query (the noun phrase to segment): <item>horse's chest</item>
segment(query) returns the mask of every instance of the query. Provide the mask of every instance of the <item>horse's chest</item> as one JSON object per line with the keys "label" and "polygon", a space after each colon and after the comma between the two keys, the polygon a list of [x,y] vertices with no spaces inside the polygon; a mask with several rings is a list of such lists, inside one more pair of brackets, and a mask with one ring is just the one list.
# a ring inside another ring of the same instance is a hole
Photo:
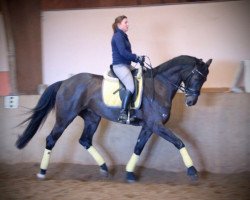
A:
{"label": "horse's chest", "polygon": [[161,105],[157,104],[159,105],[155,105],[155,109],[153,110],[157,113],[155,113],[158,117],[158,118],[162,123],[166,123],[168,121],[170,114],[170,108],[169,106],[165,106]]}
{"label": "horse's chest", "polygon": [[165,107],[162,108],[160,113],[163,124],[167,122],[169,118],[170,114],[169,109]]}
{"label": "horse's chest", "polygon": [[169,118],[169,113],[164,113],[160,116],[162,116],[162,121],[164,125],[168,120]]}

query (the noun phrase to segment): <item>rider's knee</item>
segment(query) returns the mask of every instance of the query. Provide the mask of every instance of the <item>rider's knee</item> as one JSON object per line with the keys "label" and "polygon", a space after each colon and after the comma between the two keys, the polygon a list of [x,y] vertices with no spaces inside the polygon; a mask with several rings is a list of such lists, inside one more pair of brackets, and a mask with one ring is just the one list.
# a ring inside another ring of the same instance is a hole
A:
{"label": "rider's knee", "polygon": [[133,94],[135,90],[134,85],[130,85],[132,86],[127,86],[126,89],[128,90]]}

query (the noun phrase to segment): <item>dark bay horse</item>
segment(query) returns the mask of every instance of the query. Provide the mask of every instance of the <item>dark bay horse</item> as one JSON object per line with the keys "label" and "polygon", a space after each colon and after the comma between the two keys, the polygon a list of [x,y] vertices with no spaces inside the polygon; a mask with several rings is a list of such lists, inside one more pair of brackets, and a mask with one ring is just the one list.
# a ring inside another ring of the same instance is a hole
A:
{"label": "dark bay horse", "polygon": [[[187,168],[187,174],[192,178],[197,178],[197,171],[193,165],[193,163],[183,142],[169,129],[164,124],[169,120],[172,101],[178,89],[183,89],[185,93],[187,106],[191,106],[196,104],[202,86],[206,79],[209,72],[209,66],[212,61],[211,59],[206,62],[191,56],[179,56],[168,61],[151,70],[144,72],[144,87],[142,103],[140,109],[134,111],[138,120],[131,122],[131,125],[142,126],[137,142],[134,149],[134,152],[126,166],[126,178],[128,182],[132,182],[136,180],[134,172],[135,167],[141,153],[150,136],[154,133],[173,144],[180,152],[184,163]],[[40,171],[37,176],[44,179],[49,162],[51,152],[55,144],[69,124],[78,116],[82,117],[84,121],[84,129],[79,141],[82,146],[89,151],[99,166],[101,172],[108,174],[108,168],[103,158],[92,145],[92,139],[102,117],[117,123],[120,109],[107,107],[102,100],[102,86],[103,76],[86,73],[80,73],[66,80],[57,82],[49,86],[40,98],[36,106],[32,111],[32,115],[25,121],[29,121],[28,125],[24,132],[18,139],[16,143],[17,148],[21,149],[24,148],[34,135],[50,111],[54,108],[56,109],[56,121],[53,129],[46,139],[46,148],[41,162]],[[181,86],[183,81],[185,87]],[[154,80],[153,85],[151,74]]]}

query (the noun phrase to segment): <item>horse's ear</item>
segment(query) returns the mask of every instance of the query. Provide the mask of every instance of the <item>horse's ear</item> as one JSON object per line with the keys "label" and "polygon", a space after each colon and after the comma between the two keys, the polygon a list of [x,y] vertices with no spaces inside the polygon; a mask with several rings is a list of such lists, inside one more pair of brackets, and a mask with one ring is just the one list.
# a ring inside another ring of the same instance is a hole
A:
{"label": "horse's ear", "polygon": [[209,67],[212,62],[212,59],[209,59],[206,63],[207,66]]}

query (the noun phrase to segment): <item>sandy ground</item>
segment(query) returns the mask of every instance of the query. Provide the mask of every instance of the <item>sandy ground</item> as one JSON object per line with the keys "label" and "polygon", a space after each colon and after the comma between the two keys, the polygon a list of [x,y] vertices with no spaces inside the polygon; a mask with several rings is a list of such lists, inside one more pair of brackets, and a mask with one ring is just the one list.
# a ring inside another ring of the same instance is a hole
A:
{"label": "sandy ground", "polygon": [[183,173],[164,172],[151,169],[138,168],[137,172],[139,179],[137,183],[129,184],[124,181],[124,172],[125,166],[116,166],[111,169],[111,175],[107,178],[99,174],[99,170],[97,166],[86,166],[75,164],[50,164],[48,171],[46,181],[37,180],[35,175],[39,168],[39,164],[31,163],[25,163],[23,164],[9,165],[1,164],[0,169],[0,200],[17,199],[27,199],[44,200],[57,199],[64,200],[68,199],[72,200],[79,199],[93,200],[106,199],[130,199],[143,200],[148,199],[152,200],[161,199],[175,200],[179,199],[192,200],[196,199],[203,200],[226,200],[230,199],[235,200],[250,200],[250,172],[234,174],[221,174],[201,173],[199,181],[195,182],[190,181],[188,177]]}

